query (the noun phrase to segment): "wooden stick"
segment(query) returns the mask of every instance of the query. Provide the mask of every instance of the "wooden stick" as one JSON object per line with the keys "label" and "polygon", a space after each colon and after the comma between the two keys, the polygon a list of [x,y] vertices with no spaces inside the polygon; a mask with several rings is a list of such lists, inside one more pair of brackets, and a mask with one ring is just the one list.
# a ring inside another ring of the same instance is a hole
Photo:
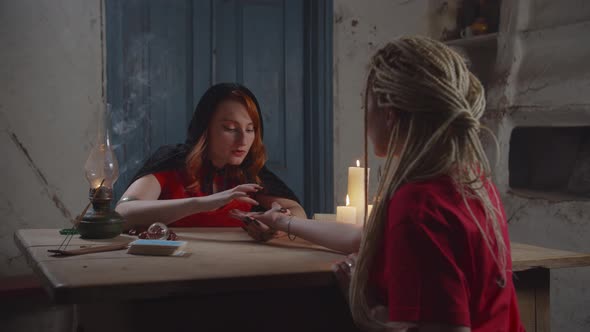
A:
{"label": "wooden stick", "polygon": [[106,245],[102,246],[98,246],[80,249],[70,250],[62,250],[56,249],[58,250],[49,249],[48,252],[53,253],[57,255],[67,256],[78,255],[93,253],[112,251],[126,249],[129,245],[129,243],[119,243],[121,244]]}

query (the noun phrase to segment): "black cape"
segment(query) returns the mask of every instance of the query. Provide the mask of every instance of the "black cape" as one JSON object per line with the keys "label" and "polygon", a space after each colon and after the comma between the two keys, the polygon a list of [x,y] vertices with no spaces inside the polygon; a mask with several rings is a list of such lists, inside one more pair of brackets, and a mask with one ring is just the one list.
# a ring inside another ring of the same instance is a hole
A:
{"label": "black cape", "polygon": [[[251,91],[242,85],[235,83],[220,83],[209,88],[201,98],[196,108],[189,126],[186,140],[184,144],[170,145],[162,146],[146,160],[143,165],[131,180],[130,184],[143,176],[163,171],[176,170],[184,170],[186,166],[185,162],[188,155],[201,136],[205,131],[214,112],[218,104],[227,98],[233,91],[238,90],[243,92],[249,96],[256,105],[260,121],[260,132],[263,137],[263,120],[258,101]],[[264,188],[263,192],[265,195],[285,198],[293,200],[299,203],[299,200],[290,188],[279,178],[265,166],[260,171],[258,175]],[[210,179],[203,181],[210,184],[215,172],[211,172]],[[211,192],[211,188],[203,188],[204,193]]]}

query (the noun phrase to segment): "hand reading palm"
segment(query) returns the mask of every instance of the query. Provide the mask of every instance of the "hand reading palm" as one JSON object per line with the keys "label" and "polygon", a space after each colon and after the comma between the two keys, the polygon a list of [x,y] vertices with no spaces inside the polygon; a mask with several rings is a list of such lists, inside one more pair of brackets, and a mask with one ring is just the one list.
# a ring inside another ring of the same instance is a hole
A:
{"label": "hand reading palm", "polygon": [[291,215],[290,210],[282,208],[279,204],[274,202],[271,209],[265,212],[245,212],[237,210],[232,210],[231,215],[235,218],[243,221],[245,224],[242,228],[255,240],[259,242],[265,242],[271,239],[281,236],[279,231],[276,230],[276,224],[279,217],[286,215]]}
{"label": "hand reading palm", "polygon": [[243,202],[254,205],[258,205],[258,202],[250,197],[249,198],[249,194],[255,193],[262,189],[262,187],[256,184],[242,184],[230,189],[223,191],[202,198],[207,205],[207,210],[214,210],[219,208],[229,203],[234,200]]}

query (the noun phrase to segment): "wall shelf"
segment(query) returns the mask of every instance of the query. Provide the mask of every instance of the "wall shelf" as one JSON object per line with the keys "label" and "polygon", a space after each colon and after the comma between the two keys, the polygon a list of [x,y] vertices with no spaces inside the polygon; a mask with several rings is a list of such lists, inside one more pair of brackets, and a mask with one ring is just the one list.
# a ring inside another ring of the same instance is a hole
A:
{"label": "wall shelf", "polygon": [[466,38],[456,39],[445,41],[444,43],[449,46],[463,48],[480,47],[487,48],[496,47],[498,36],[497,32]]}
{"label": "wall shelf", "polygon": [[[488,87],[493,74],[497,56],[497,48],[500,14],[501,0],[466,0],[455,2],[429,0],[433,10],[432,23],[430,32],[433,37],[440,40],[463,55],[470,70],[482,82],[484,89]],[[467,38],[459,38],[464,33],[470,33],[475,34]]]}
{"label": "wall shelf", "polygon": [[497,56],[497,43],[498,33],[491,33],[489,34],[461,39],[446,41],[445,44],[451,47],[464,56],[469,69],[473,72],[476,77],[481,81],[485,88],[487,88],[492,78],[494,68]]}
{"label": "wall shelf", "polygon": [[590,201],[590,197],[585,197],[566,193],[555,191],[547,191],[533,190],[521,188],[510,188],[508,191],[509,194],[519,197],[527,199],[536,200],[542,200],[555,203],[564,202],[581,201],[586,202]]}

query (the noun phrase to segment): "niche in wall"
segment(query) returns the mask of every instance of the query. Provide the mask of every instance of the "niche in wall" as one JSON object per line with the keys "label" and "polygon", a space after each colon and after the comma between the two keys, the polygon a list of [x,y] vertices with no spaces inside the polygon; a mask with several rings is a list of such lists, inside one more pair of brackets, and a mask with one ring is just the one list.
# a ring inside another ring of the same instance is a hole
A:
{"label": "niche in wall", "polygon": [[442,41],[463,55],[470,69],[483,84],[486,89],[493,75],[497,54],[497,44],[500,21],[500,14],[501,0],[430,0],[430,33],[432,37]]}
{"label": "niche in wall", "polygon": [[578,127],[517,127],[511,132],[509,152],[509,185],[512,192],[526,196],[560,200],[590,200],[590,126],[582,126]]}
{"label": "niche in wall", "polygon": [[453,41],[461,39],[469,40],[487,35],[494,35],[499,31],[501,0],[429,0],[430,16],[430,33],[432,37],[442,41]]}

